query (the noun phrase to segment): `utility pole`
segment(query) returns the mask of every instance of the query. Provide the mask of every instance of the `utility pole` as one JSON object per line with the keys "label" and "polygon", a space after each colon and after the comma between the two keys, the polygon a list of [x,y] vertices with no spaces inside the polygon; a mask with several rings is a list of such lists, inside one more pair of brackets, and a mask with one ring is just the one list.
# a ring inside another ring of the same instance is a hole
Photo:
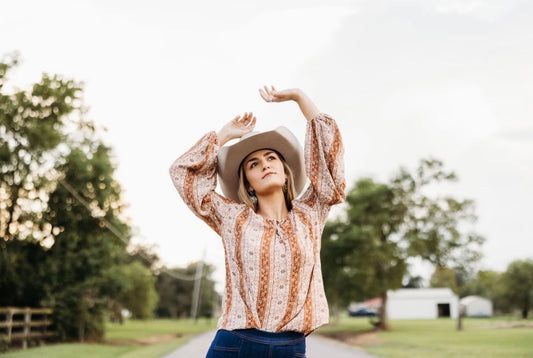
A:
{"label": "utility pole", "polygon": [[197,319],[198,307],[200,294],[200,290],[201,282],[203,274],[203,267],[205,259],[206,254],[206,250],[204,246],[202,258],[197,265],[195,279],[194,283],[192,300],[190,317],[192,321],[196,323]]}

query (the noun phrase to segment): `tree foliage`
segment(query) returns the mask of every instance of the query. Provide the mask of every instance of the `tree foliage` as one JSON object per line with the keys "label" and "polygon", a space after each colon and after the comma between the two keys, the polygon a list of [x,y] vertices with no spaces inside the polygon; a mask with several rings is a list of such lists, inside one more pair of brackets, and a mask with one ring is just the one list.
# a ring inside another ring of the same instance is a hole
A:
{"label": "tree foliage", "polygon": [[481,270],[476,273],[476,275],[466,282],[464,286],[460,287],[459,293],[460,297],[463,297],[471,295],[476,295],[484,297],[492,301],[494,311],[502,313],[511,313],[511,306],[505,297],[507,288],[505,287],[503,273],[490,270]]}
{"label": "tree foliage", "polygon": [[430,279],[430,287],[435,287],[437,288],[442,287],[446,287],[451,289],[454,293],[458,294],[458,286],[456,280],[456,274],[454,270],[450,268],[437,266],[433,274]]}
{"label": "tree foliage", "polygon": [[[0,61],[0,290],[0,305],[29,306],[51,306],[54,310],[54,329],[62,339],[99,339],[103,336],[104,322],[111,301],[129,307],[135,306],[126,293],[134,293],[138,301],[145,299],[147,310],[155,306],[154,280],[145,268],[131,262],[127,250],[131,229],[123,214],[124,204],[121,200],[121,187],[114,178],[115,167],[110,148],[99,139],[93,124],[83,119],[85,110],[82,104],[82,84],[72,80],[44,74],[40,81],[27,90],[7,90],[8,73],[18,62],[18,56],[12,56]],[[145,317],[150,314],[136,307],[136,316]]]}
{"label": "tree foliage", "polygon": [[386,312],[387,290],[400,288],[408,269],[408,258],[418,257],[439,267],[463,265],[477,260],[479,255],[476,249],[483,241],[482,237],[474,233],[460,230],[461,225],[475,220],[473,201],[467,200],[459,200],[449,196],[429,195],[439,183],[445,183],[457,179],[453,173],[445,171],[441,162],[436,160],[422,160],[418,168],[412,173],[403,168],[387,183],[380,183],[368,178],[359,179],[347,195],[345,217],[332,222],[328,222],[323,232],[322,263],[326,292],[330,303],[335,307],[345,306],[348,302],[380,296],[383,301],[380,317],[379,327],[386,328]]}
{"label": "tree foliage", "polygon": [[502,276],[503,292],[504,292],[503,296],[509,306],[520,310],[523,319],[527,319],[529,311],[530,311],[533,305],[533,260],[528,259],[526,260],[517,260],[510,263]]}
{"label": "tree foliage", "polygon": [[[190,316],[192,302],[193,298],[194,278],[196,274],[198,262],[189,264],[186,268],[175,267],[162,271],[158,276],[156,287],[157,292],[160,298],[157,307],[156,312],[159,317],[181,318]],[[210,265],[204,263],[202,277],[200,281],[200,291],[198,309],[198,317],[212,317],[219,304],[220,298],[215,289],[215,283],[211,278],[214,268]],[[190,278],[185,280],[181,278]]]}
{"label": "tree foliage", "polygon": [[145,319],[152,318],[158,301],[159,297],[155,289],[156,276],[139,261],[133,261],[131,263],[113,267],[114,275],[108,275],[120,280],[121,284],[116,284],[110,287],[115,287],[120,288],[118,292],[109,296],[114,298],[120,303],[120,307],[130,311],[132,318],[139,319]]}

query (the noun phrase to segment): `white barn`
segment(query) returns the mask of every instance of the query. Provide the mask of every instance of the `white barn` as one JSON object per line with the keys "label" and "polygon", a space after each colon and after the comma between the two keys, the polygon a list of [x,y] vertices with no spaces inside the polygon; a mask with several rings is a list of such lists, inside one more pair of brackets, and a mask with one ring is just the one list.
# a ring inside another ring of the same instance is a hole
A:
{"label": "white barn", "polygon": [[491,317],[493,313],[493,306],[491,301],[485,298],[478,296],[466,296],[460,300],[460,304],[461,310],[465,310],[464,311],[465,316],[470,317]]}
{"label": "white barn", "polygon": [[458,318],[459,301],[458,296],[454,294],[452,290],[448,288],[413,288],[411,289],[401,289],[393,291],[388,291],[387,310],[388,318],[392,320],[397,319],[435,319],[441,317]]}

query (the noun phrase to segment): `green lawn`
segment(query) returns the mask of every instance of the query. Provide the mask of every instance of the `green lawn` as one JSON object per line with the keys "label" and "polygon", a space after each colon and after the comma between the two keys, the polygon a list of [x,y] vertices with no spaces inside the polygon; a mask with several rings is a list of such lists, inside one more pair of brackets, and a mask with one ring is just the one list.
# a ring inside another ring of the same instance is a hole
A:
{"label": "green lawn", "polygon": [[192,335],[208,330],[215,329],[216,321],[199,320],[196,324],[188,320],[161,320],[142,321],[128,320],[123,325],[108,323],[106,329],[106,344],[81,344],[77,343],[61,344],[52,344],[42,347],[28,349],[24,351],[15,351],[3,354],[1,358],[44,358],[48,357],[61,358],[84,358],[89,357],[108,358],[141,358],[160,357],[185,344]]}
{"label": "green lawn", "polygon": [[[466,318],[464,322],[464,331],[456,331],[457,321],[448,319],[429,320],[391,321],[391,330],[368,335],[373,339],[365,339],[358,343],[366,351],[379,357],[390,358],[415,358],[420,357],[443,358],[455,357],[482,358],[511,357],[515,358],[524,357],[533,357],[533,333],[532,320],[524,321],[502,318],[480,319]],[[350,336],[347,331],[360,333],[371,328],[366,318],[350,318],[346,317],[342,319],[338,326],[321,328],[316,332],[330,335],[342,332],[344,337]],[[517,325],[522,325],[522,327],[502,327],[510,323]],[[523,327],[527,322],[530,327]]]}
{"label": "green lawn", "polygon": [[[501,327],[509,323],[518,324],[533,323],[531,320],[527,321],[499,318],[490,319],[464,319],[464,331],[456,332],[456,321],[447,319],[429,320],[391,321],[391,331],[366,334],[372,339],[365,339],[357,342],[364,350],[378,357],[389,358],[412,358],[423,357],[440,358],[459,357],[464,358],[533,357],[533,327]],[[148,321],[127,321],[124,325],[107,324],[106,344],[58,344],[3,354],[1,358],[42,358],[51,357],[58,358],[113,357],[128,358],[161,357],[185,343],[194,334],[215,328],[216,322],[199,321],[196,325],[187,320],[150,320]],[[360,336],[372,328],[367,318],[355,318],[343,317],[338,325],[322,327],[315,334],[324,334],[351,337]],[[152,344],[141,344],[138,340],[157,337],[160,342]]]}

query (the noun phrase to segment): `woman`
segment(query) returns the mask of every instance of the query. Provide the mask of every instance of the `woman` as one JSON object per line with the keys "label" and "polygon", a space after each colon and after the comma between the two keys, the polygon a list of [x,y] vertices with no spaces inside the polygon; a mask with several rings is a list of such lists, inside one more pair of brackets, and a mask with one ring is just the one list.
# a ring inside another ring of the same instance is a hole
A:
{"label": "woman", "polygon": [[[331,206],[344,201],[345,193],[342,140],[335,121],[330,117],[321,113],[305,93],[298,89],[276,91],[274,87],[259,90],[262,98],[268,102],[295,101],[308,121],[305,143],[305,158],[296,137],[285,127],[261,133],[252,132],[257,119],[250,113],[235,117],[217,133],[209,132],[170,167],[170,174],[175,186],[188,207],[222,237],[225,253],[226,279],[222,310],[217,333],[206,357],[305,357],[305,336],[328,321],[328,308],[323,286],[320,262],[320,238]],[[217,173],[225,197],[215,192]],[[311,183],[304,193],[296,199],[305,187],[306,174]],[[231,146],[224,146],[230,139],[241,139]]]}

